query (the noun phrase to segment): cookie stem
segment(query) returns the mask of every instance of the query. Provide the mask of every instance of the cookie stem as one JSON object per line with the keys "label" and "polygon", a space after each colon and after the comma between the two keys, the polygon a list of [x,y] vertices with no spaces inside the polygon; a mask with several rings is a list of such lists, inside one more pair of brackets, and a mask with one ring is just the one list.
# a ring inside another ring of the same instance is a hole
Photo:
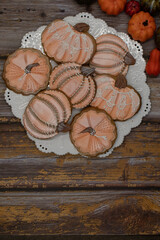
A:
{"label": "cookie stem", "polygon": [[58,133],[61,132],[67,132],[71,130],[71,125],[67,123],[62,122],[60,123],[59,123],[56,130]]}
{"label": "cookie stem", "polygon": [[82,33],[88,32],[89,28],[90,28],[88,24],[84,23],[76,23],[78,24],[74,25],[74,29],[79,32],[84,32]]}
{"label": "cookie stem", "polygon": [[137,62],[136,61],[133,57],[128,51],[124,58],[124,60],[125,64],[129,65],[133,65]]}
{"label": "cookie stem", "polygon": [[123,74],[119,74],[119,75],[113,78],[116,80],[115,84],[115,88],[116,87],[120,89],[128,87],[127,86],[127,81],[124,75]]}
{"label": "cookie stem", "polygon": [[38,64],[40,63],[31,63],[33,64],[28,64],[30,65],[26,66],[25,71],[26,74],[30,73],[32,68],[40,65]]}
{"label": "cookie stem", "polygon": [[93,74],[95,72],[95,68],[87,66],[82,66],[81,68],[81,72],[84,76],[88,76]]}
{"label": "cookie stem", "polygon": [[79,133],[90,133],[90,135],[95,135],[96,131],[91,127],[88,127],[86,128],[82,131]]}

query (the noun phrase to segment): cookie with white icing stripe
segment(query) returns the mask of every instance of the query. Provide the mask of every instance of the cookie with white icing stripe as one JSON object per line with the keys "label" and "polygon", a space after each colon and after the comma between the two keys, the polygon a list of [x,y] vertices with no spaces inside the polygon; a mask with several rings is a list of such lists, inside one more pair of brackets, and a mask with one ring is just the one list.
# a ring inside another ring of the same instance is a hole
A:
{"label": "cookie with white icing stripe", "polygon": [[78,114],[75,116],[71,125],[70,138],[73,144],[81,154],[91,157],[94,157],[100,154],[107,152],[113,145],[117,137],[117,131],[116,126],[114,122],[108,114],[103,110],[98,109],[93,107],[87,107],[87,108],[83,110]]}
{"label": "cookie with white icing stripe", "polygon": [[116,77],[115,77],[107,75],[96,75],[95,79],[97,86],[97,92],[95,97],[91,104],[91,106],[97,107],[104,110],[111,116],[113,120],[117,120],[122,121],[126,120],[132,117],[139,111],[141,104],[141,98],[139,94],[135,89],[130,86],[127,85],[127,82],[125,77],[121,74],[120,74]]}
{"label": "cookie with white icing stripe", "polygon": [[42,90],[46,88],[48,84],[51,68],[51,66],[48,57],[41,53],[39,50],[31,48],[20,48],[10,55],[9,56],[6,61],[4,66],[3,77],[6,83],[7,87],[17,93],[22,93],[20,94],[26,95],[35,94]]}
{"label": "cookie with white icing stripe", "polygon": [[125,42],[119,37],[113,34],[105,34],[103,35],[102,35],[96,39],[97,49],[95,54],[91,60],[90,62],[90,66],[95,67],[95,72],[98,74],[108,74],[115,75],[115,76],[122,72],[123,75],[127,75],[128,69],[130,65],[134,65],[136,61],[133,57],[129,52],[129,50]]}
{"label": "cookie with white icing stripe", "polygon": [[91,76],[94,72],[94,68],[87,67],[74,63],[66,63],[58,66],[53,70],[51,74],[49,83],[50,89],[56,89],[60,90],[66,94],[69,98],[73,107],[76,108],[83,108],[89,105],[93,99],[95,95],[96,91],[96,85],[92,77]]}
{"label": "cookie with white icing stripe", "polygon": [[83,64],[89,62],[96,50],[96,42],[94,38],[88,33],[89,27],[89,25],[85,23],[79,23],[74,26],[72,26],[68,23],[63,20],[54,20],[53,22],[48,25],[45,29],[42,34],[42,38],[41,39],[44,50],[49,57],[53,59],[57,62],[64,62],[62,63],[70,62],[74,62],[79,64]]}
{"label": "cookie with white icing stripe", "polygon": [[67,123],[71,115],[71,107],[70,103],[68,99],[62,92],[55,90],[47,90],[41,92],[34,97],[30,102],[26,108],[25,112],[23,116],[23,121],[25,129],[29,132],[29,134],[36,138],[41,139],[48,139],[53,137],[59,133],[60,132],[65,132],[69,130],[69,126]]}

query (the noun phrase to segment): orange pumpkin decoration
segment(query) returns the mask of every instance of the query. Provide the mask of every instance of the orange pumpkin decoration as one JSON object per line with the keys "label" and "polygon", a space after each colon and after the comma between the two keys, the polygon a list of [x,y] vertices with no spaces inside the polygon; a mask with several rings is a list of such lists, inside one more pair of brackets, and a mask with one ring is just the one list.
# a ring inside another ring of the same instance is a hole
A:
{"label": "orange pumpkin decoration", "polygon": [[29,132],[29,134],[36,138],[41,139],[48,139],[53,137],[59,133],[60,132],[64,132],[69,130],[70,129],[68,125],[66,124],[71,115],[71,107],[70,103],[68,99],[62,92],[58,91],[51,90],[47,90],[41,92],[34,97],[30,102],[27,107],[23,116],[23,121],[25,129]]}
{"label": "orange pumpkin decoration", "polygon": [[123,11],[125,7],[125,5],[127,1],[128,0],[98,0],[98,2],[102,10],[103,11],[107,13],[109,15],[117,15]]}
{"label": "orange pumpkin decoration", "polygon": [[71,103],[74,108],[83,108],[90,104],[90,103],[93,99],[95,95],[95,83],[91,76],[88,75],[94,73],[94,69],[87,67],[82,66],[75,63],[66,63],[58,66],[53,70],[50,77],[50,81],[49,83],[50,89],[56,89],[60,90],[66,94],[70,99]]}
{"label": "orange pumpkin decoration", "polygon": [[20,93],[24,95],[35,94],[41,90],[46,88],[48,84],[50,73],[51,68],[50,64],[49,59],[38,50],[30,48],[20,48],[8,57],[5,63],[4,68],[3,77],[6,82],[7,87],[15,92]]}
{"label": "orange pumpkin decoration", "polygon": [[156,24],[154,19],[148,12],[144,12],[142,11],[138,13],[133,15],[128,24],[128,32],[132,37],[134,40],[138,40],[142,42],[144,42],[149,39],[152,38],[154,33],[156,29]]}
{"label": "orange pumpkin decoration", "polygon": [[74,26],[72,26],[66,22],[62,20],[56,20],[49,24],[45,29],[42,34],[42,42],[44,49],[46,53],[49,57],[54,59],[57,62],[75,62],[79,64],[83,64],[88,62],[90,60],[94,53],[96,49],[96,44],[94,38],[88,33],[89,27],[90,26],[84,23],[79,23]]}
{"label": "orange pumpkin decoration", "polygon": [[105,34],[103,35],[102,35],[96,39],[97,46],[97,50],[90,63],[90,66],[92,66],[95,68],[95,72],[98,74],[107,74],[118,75],[119,73],[123,73],[123,75],[126,75],[128,70],[128,66],[131,65],[135,64],[135,60],[131,54],[129,52],[128,48],[126,44],[122,39],[115,35],[111,34]]}
{"label": "orange pumpkin decoration", "polygon": [[128,119],[134,116],[138,111],[140,109],[141,101],[140,95],[131,86],[127,86],[127,82],[125,77],[121,74],[116,77],[113,78],[112,76],[102,75],[96,76],[95,80],[97,84],[97,92],[95,97],[91,104],[91,106],[97,107],[106,111],[112,118],[112,119],[117,120],[123,121]]}
{"label": "orange pumpkin decoration", "polygon": [[70,138],[73,144],[81,154],[92,157],[94,157],[98,155],[106,152],[111,148],[115,141],[117,136],[117,133],[115,124],[108,114],[105,111],[90,107],[84,110],[79,114],[74,117],[71,127],[70,136]]}
{"label": "orange pumpkin decoration", "polygon": [[147,74],[153,76],[151,75],[155,76],[158,76],[160,73],[160,50],[159,50],[156,48],[151,51],[149,61],[147,62],[146,69]]}

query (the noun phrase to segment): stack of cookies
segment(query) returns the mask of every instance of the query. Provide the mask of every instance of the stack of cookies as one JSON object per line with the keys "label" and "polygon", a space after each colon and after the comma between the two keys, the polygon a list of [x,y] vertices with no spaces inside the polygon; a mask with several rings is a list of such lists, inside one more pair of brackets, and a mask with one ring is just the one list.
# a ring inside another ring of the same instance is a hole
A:
{"label": "stack of cookies", "polygon": [[[135,60],[129,52],[128,48],[124,41],[116,35],[110,34],[106,34],[102,35],[95,40],[88,32],[90,27],[85,23],[79,23],[74,26],[72,26],[63,20],[55,20],[44,29],[41,39],[46,56],[38,50],[31,48],[20,48],[10,55],[6,61],[4,67],[3,77],[8,88],[19,94],[28,95],[35,95],[29,103],[25,110],[23,117],[23,123],[27,132],[35,138],[40,139],[50,139],[63,132],[70,132],[70,138],[72,143],[82,155],[93,157],[106,152],[112,147],[117,137],[117,133],[116,126],[114,121],[125,121],[133,117],[139,111],[141,104],[141,97],[135,89],[128,85],[125,76],[128,72],[129,66],[135,64]],[[73,108],[80,109],[80,113],[75,116],[70,124],[68,122],[72,114]],[[49,61],[54,60],[58,65],[53,70]]]}

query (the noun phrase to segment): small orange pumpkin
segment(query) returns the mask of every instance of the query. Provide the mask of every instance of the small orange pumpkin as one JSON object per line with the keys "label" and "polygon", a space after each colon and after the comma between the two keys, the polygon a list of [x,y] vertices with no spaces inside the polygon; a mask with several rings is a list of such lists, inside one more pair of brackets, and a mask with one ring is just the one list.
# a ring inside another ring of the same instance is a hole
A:
{"label": "small orange pumpkin", "polygon": [[97,50],[90,63],[90,66],[92,66],[95,68],[95,72],[98,74],[107,74],[118,75],[119,73],[123,73],[123,75],[126,75],[128,70],[128,66],[131,65],[135,64],[135,60],[133,57],[129,52],[129,50],[125,42],[119,37],[115,35],[111,34],[105,34],[103,35],[102,35],[96,39],[97,46]]}
{"label": "small orange pumpkin", "polygon": [[153,76],[151,75],[155,76],[158,76],[160,73],[160,50],[159,50],[156,48],[151,51],[149,61],[147,62],[146,69],[147,74]]}
{"label": "small orange pumpkin", "polygon": [[42,42],[44,49],[46,53],[49,57],[54,59],[57,62],[75,62],[79,64],[83,64],[88,62],[90,60],[94,53],[96,49],[96,43],[94,38],[88,33],[89,27],[90,26],[84,23],[79,23],[74,26],[72,26],[66,22],[62,20],[55,20],[50,24],[46,27],[42,34]]}
{"label": "small orange pumpkin", "polygon": [[90,103],[93,99],[95,95],[95,87],[96,89],[95,83],[92,77],[88,75],[93,74],[94,70],[95,69],[88,67],[82,66],[75,63],[66,63],[58,66],[53,70],[50,77],[50,81],[49,83],[50,89],[56,89],[60,90],[66,94],[70,99],[71,103],[74,108],[83,108],[90,104]]}
{"label": "small orange pumpkin", "polygon": [[3,77],[6,82],[7,87],[15,92],[20,93],[24,95],[35,94],[41,90],[45,89],[47,87],[49,79],[51,67],[50,64],[48,57],[44,55],[38,50],[30,48],[20,48],[8,57],[5,63],[4,68]]}
{"label": "small orange pumpkin", "polygon": [[123,121],[128,119],[134,116],[138,111],[140,109],[141,101],[140,95],[131,86],[127,86],[127,82],[125,77],[121,74],[120,74],[116,77],[114,77],[106,75],[100,75],[95,77],[95,79],[97,86],[97,92],[95,97],[90,106],[97,107],[104,110],[111,116],[113,120],[118,120]]}
{"label": "small orange pumpkin", "polygon": [[68,99],[62,92],[53,90],[45,90],[36,95],[29,103],[27,107],[23,116],[23,121],[25,129],[34,137],[40,139],[48,139],[53,137],[59,133],[60,132],[64,132],[69,130],[70,129],[68,125],[66,124],[71,115],[71,107],[70,103]]}
{"label": "small orange pumpkin", "polygon": [[99,6],[100,4],[101,9],[109,15],[117,15],[124,10],[126,2],[128,1],[124,0],[98,0]]}
{"label": "small orange pumpkin", "polygon": [[93,157],[106,152],[112,147],[116,139],[117,135],[117,133],[115,124],[108,114],[105,111],[94,108],[93,107],[89,107],[84,110],[80,113],[75,116],[71,125],[70,138],[73,144],[82,155]]}
{"label": "small orange pumpkin", "polygon": [[148,12],[144,12],[142,11],[138,13],[133,15],[128,24],[128,32],[132,37],[134,40],[138,40],[142,42],[144,42],[149,39],[152,38],[154,33],[156,29],[156,24],[154,19]]}

